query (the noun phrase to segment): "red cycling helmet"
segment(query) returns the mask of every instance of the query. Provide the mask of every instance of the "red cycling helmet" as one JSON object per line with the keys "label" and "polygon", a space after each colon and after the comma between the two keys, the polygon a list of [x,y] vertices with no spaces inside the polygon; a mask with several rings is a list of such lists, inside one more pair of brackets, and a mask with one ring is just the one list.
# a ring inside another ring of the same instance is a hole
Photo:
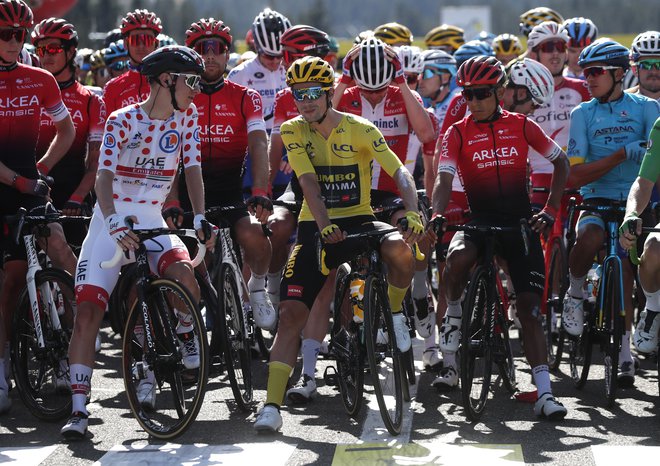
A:
{"label": "red cycling helmet", "polygon": [[57,18],[48,18],[37,24],[31,34],[31,40],[33,45],[36,45],[40,40],[53,38],[61,40],[64,44],[76,46],[77,48],[78,42],[78,35],[74,26],[63,19]]}
{"label": "red cycling helmet", "polygon": [[480,55],[468,59],[462,64],[458,70],[456,77],[457,84],[462,87],[469,86],[476,86],[483,85],[496,86],[505,80],[505,72],[501,62],[493,57]]}
{"label": "red cycling helmet", "polygon": [[297,52],[320,57],[325,57],[330,50],[330,40],[328,35],[324,32],[314,27],[306,25],[296,25],[283,33],[280,39],[280,43],[282,47],[288,47],[293,49]]}
{"label": "red cycling helmet", "polygon": [[156,15],[156,14],[145,9],[137,9],[132,12],[130,12],[122,19],[120,28],[122,36],[127,36],[132,30],[151,30],[158,34],[162,32],[162,27],[161,20]]}
{"label": "red cycling helmet", "polygon": [[192,24],[186,32],[185,37],[185,45],[192,48],[198,40],[216,37],[222,39],[229,47],[232,43],[232,37],[230,33],[230,28],[224,24],[221,20],[216,20],[213,18],[203,18]]}
{"label": "red cycling helmet", "polygon": [[32,11],[24,1],[20,0],[0,0],[0,27],[17,28],[23,28],[30,29],[34,24]]}

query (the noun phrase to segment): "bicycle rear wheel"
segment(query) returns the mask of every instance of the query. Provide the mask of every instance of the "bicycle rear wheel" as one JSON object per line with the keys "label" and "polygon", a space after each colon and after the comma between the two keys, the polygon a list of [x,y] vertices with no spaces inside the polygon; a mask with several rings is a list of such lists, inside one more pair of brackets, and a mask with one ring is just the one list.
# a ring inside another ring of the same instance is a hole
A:
{"label": "bicycle rear wheel", "polygon": [[403,413],[403,402],[402,381],[404,376],[402,372],[401,355],[396,345],[396,338],[394,333],[392,316],[384,284],[380,277],[370,276],[366,279],[364,298],[365,335],[371,377],[382,418],[387,429],[392,435],[399,435],[401,428]]}
{"label": "bicycle rear wheel", "polygon": [[546,340],[548,359],[548,365],[551,370],[557,370],[560,364],[564,346],[565,332],[560,331],[558,324],[560,321],[563,308],[563,301],[567,288],[567,278],[568,274],[567,267],[566,254],[560,239],[556,238],[553,242],[548,273],[546,280],[545,322],[544,329]]}
{"label": "bicycle rear wheel", "polygon": [[219,305],[216,325],[219,325],[220,333],[223,337],[223,345],[224,358],[233,394],[239,408],[244,411],[250,411],[253,400],[253,390],[251,368],[251,354],[250,341],[245,322],[234,271],[229,264],[223,263],[220,267],[217,280],[217,289],[220,290]]}
{"label": "bicycle rear wheel", "polygon": [[504,311],[500,304],[496,304],[498,307],[498,312],[496,322],[494,345],[493,351],[494,351],[493,357],[497,364],[504,387],[511,393],[514,394],[517,388],[516,379],[516,371],[515,362],[509,336],[509,329],[510,323],[504,315]]}
{"label": "bicycle rear wheel", "polygon": [[[24,404],[35,417],[48,421],[56,421],[66,418],[71,412],[71,402],[70,379],[68,361],[68,349],[73,327],[75,307],[74,285],[72,277],[67,273],[58,269],[44,269],[35,274],[35,283],[39,313],[39,324],[43,333],[44,347],[39,348],[27,286],[21,293],[18,302],[18,307],[13,316],[13,338],[11,342],[11,357],[17,390]],[[51,320],[50,309],[54,306],[57,311],[60,323],[59,327]]]}
{"label": "bicycle rear wheel", "polygon": [[492,370],[492,355],[490,343],[492,324],[490,309],[488,273],[486,268],[478,267],[471,277],[463,307],[461,337],[460,360],[461,394],[467,417],[470,421],[478,421],[485,407],[489,394]]}
{"label": "bicycle rear wheel", "polygon": [[335,285],[333,323],[331,333],[331,352],[336,361],[337,367],[339,389],[344,407],[349,416],[355,417],[359,412],[362,404],[364,385],[364,351],[361,341],[363,329],[363,324],[354,322],[352,304],[350,298],[350,268],[347,263],[338,266]]}
{"label": "bicycle rear wheel", "polygon": [[[165,279],[156,279],[149,284],[146,291],[146,302],[150,320],[144,323],[142,307],[136,303],[130,311],[124,331],[122,361],[124,382],[130,408],[138,422],[147,433],[159,439],[171,439],[183,433],[196,418],[204,399],[209,367],[206,331],[199,311],[187,290],[178,283]],[[177,312],[192,315],[192,330],[188,338],[196,342],[199,349],[199,368],[185,369],[181,352],[183,344],[176,335],[178,319]],[[146,385],[149,389],[149,383],[157,396],[155,410],[142,401]],[[153,340],[154,351],[149,351],[147,343],[149,338]]]}
{"label": "bicycle rear wheel", "polygon": [[616,399],[619,357],[619,352],[621,348],[624,322],[621,314],[622,310],[621,287],[622,279],[620,265],[618,261],[614,260],[608,260],[605,269],[604,277],[605,279],[605,293],[603,303],[603,313],[604,319],[603,323],[604,351],[605,393],[607,405],[610,407],[614,405]]}

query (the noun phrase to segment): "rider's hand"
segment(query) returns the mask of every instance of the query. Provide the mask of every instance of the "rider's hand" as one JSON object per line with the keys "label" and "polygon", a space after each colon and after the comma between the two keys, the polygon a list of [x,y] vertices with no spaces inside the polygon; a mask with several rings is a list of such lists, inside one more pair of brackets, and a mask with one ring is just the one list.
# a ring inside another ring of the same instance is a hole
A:
{"label": "rider's hand", "polygon": [[177,200],[169,200],[164,204],[161,212],[164,220],[166,221],[167,225],[170,229],[177,229],[182,227],[183,221],[183,216],[184,212],[180,206],[180,202]]}
{"label": "rider's hand", "polygon": [[551,230],[557,216],[557,210],[549,205],[545,205],[543,209],[538,213],[532,216],[529,222],[533,231],[540,234],[545,233],[550,230]]}
{"label": "rider's hand", "polygon": [[112,239],[114,239],[124,251],[135,250],[138,245],[138,237],[132,232],[125,220],[129,219],[135,224],[139,223],[136,217],[134,216],[123,218],[118,214],[114,213],[105,218],[105,224],[108,232]]}
{"label": "rider's hand", "polygon": [[349,51],[344,58],[342,65],[342,76],[339,82],[348,86],[352,85],[353,81],[351,70],[352,64],[355,58],[358,54],[360,49],[358,45],[354,45]]}
{"label": "rider's hand", "polygon": [[642,231],[642,221],[636,212],[633,212],[626,217],[619,228],[619,241],[621,245],[626,251],[630,250],[637,240],[637,236],[641,235]]}
{"label": "rider's hand", "polygon": [[44,164],[40,162],[37,162],[36,166],[38,173],[40,181],[41,180],[47,183],[50,188],[54,185],[54,178],[50,176],[48,176],[49,171],[48,167]]}
{"label": "rider's hand", "polygon": [[212,249],[215,243],[215,239],[216,235],[212,224],[206,220],[203,214],[198,214],[194,216],[193,224],[195,231],[200,242],[205,244],[206,248],[210,250]]}
{"label": "rider's hand", "polygon": [[78,216],[82,215],[82,199],[76,195],[72,195],[69,200],[64,203],[62,210],[62,214],[68,216]]}
{"label": "rider's hand", "polygon": [[337,243],[342,241],[346,238],[346,233],[342,231],[338,225],[334,224],[330,224],[321,230],[321,236],[324,242],[330,244]]}
{"label": "rider's hand", "polygon": [[427,226],[427,233],[432,244],[436,243],[440,237],[444,234],[448,222],[446,218],[442,215],[436,214],[434,213]]}
{"label": "rider's hand", "polygon": [[253,188],[251,197],[247,199],[246,203],[248,207],[248,211],[261,223],[265,225],[268,221],[268,217],[273,213],[273,204],[267,193],[264,189],[257,188]]}
{"label": "rider's hand", "polygon": [[647,149],[646,144],[646,140],[639,140],[631,142],[625,145],[625,154],[627,159],[636,163],[637,164],[641,164]]}
{"label": "rider's hand", "polygon": [[286,154],[284,155],[283,155],[280,163],[279,170],[283,172],[286,175],[290,175],[293,171],[293,170],[288,160],[288,156]]}
{"label": "rider's hand", "polygon": [[419,240],[424,232],[424,225],[420,214],[415,211],[407,211],[405,215],[398,223],[399,229],[405,241],[409,244],[414,244]]}
{"label": "rider's hand", "polygon": [[24,194],[28,194],[40,197],[48,197],[50,193],[50,188],[46,181],[39,179],[29,179],[16,174],[12,182],[12,186],[20,192]]}
{"label": "rider's hand", "polygon": [[394,73],[392,81],[395,85],[399,85],[406,84],[406,82],[402,65],[395,50],[389,46],[385,46],[385,52],[387,60],[393,64],[394,68]]}

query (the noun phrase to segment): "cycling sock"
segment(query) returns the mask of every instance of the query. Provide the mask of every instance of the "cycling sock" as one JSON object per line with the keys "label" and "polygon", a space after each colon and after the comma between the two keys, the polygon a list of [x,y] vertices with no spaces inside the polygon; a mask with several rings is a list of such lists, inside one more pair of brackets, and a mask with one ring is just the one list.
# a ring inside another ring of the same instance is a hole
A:
{"label": "cycling sock", "polygon": [[248,289],[250,292],[255,291],[260,291],[265,289],[266,281],[266,274],[260,275],[251,272],[251,276],[248,282]]}
{"label": "cycling sock", "polygon": [[72,412],[81,412],[88,414],[86,407],[87,396],[91,388],[92,368],[82,364],[71,364],[70,367],[71,389],[73,394],[72,397]]}
{"label": "cycling sock", "polygon": [[176,333],[180,335],[181,334],[190,333],[193,329],[193,316],[190,314],[186,314],[175,309],[174,311],[178,318],[179,322],[176,329]]}
{"label": "cycling sock", "polygon": [[275,405],[279,408],[283,402],[287,384],[293,369],[292,367],[282,362],[276,361],[269,362],[269,373],[267,387],[267,396],[265,404],[270,404]]}
{"label": "cycling sock", "polygon": [[266,287],[268,293],[272,295],[278,295],[279,297],[280,291],[280,285],[282,273],[282,269],[281,269],[273,273],[267,273],[267,283]]}
{"label": "cycling sock", "polygon": [[451,367],[456,368],[456,353],[448,353],[442,352],[443,358],[443,367]]}
{"label": "cycling sock", "polygon": [[[647,292],[642,286],[644,294],[646,298],[646,309],[653,312],[660,312],[660,289],[654,292]],[[5,349],[7,355],[8,348]]]}
{"label": "cycling sock", "polygon": [[570,283],[567,293],[570,296],[576,299],[583,299],[583,289],[586,278],[586,275],[580,277],[576,277],[571,273],[569,273],[569,277]]}
{"label": "cycling sock", "polygon": [[412,295],[413,299],[422,299],[427,297],[428,291],[426,280],[427,276],[427,269],[419,271],[415,271],[414,274],[412,284]]}
{"label": "cycling sock", "polygon": [[462,316],[462,309],[461,302],[460,300],[452,301],[447,300],[447,307],[446,316],[460,319]]}
{"label": "cycling sock", "polygon": [[622,339],[622,343],[621,348],[619,354],[619,365],[625,362],[629,362],[633,360],[632,357],[630,345],[631,333],[630,329],[623,334]]}
{"label": "cycling sock", "polygon": [[395,313],[401,312],[402,308],[402,304],[406,294],[409,287],[401,288],[396,287],[389,283],[388,284],[388,296],[391,307],[392,312]]}
{"label": "cycling sock", "polygon": [[431,333],[428,337],[424,339],[425,343],[425,349],[427,349],[432,348],[437,346],[436,339],[436,334],[437,332],[435,322],[433,326],[432,325]]}
{"label": "cycling sock", "polygon": [[312,339],[304,339],[301,348],[302,352],[303,364],[303,368],[302,373],[312,378],[312,380],[315,376],[315,368],[321,344],[319,341]]}
{"label": "cycling sock", "polygon": [[548,393],[552,394],[550,377],[549,372],[549,368],[547,364],[543,364],[533,368],[532,371],[534,382],[537,388],[537,393],[542,395],[543,394]]}

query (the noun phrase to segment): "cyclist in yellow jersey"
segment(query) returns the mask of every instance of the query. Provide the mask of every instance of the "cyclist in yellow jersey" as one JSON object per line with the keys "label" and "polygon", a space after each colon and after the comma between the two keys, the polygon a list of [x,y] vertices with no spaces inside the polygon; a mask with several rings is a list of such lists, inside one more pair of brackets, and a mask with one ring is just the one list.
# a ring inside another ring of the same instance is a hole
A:
{"label": "cyclist in yellow jersey", "polygon": [[382,237],[380,252],[388,271],[388,292],[397,344],[401,351],[408,351],[411,343],[405,315],[401,312],[403,299],[412,279],[414,269],[412,251],[408,245],[416,242],[423,234],[423,225],[417,209],[417,196],[413,178],[389,147],[378,129],[365,119],[336,111],[330,106],[333,93],[334,72],[328,63],[317,57],[305,57],[294,61],[287,73],[287,83],[291,88],[300,116],[281,124],[281,136],[289,156],[289,161],[298,178],[303,192],[304,200],[299,219],[297,241],[286,264],[281,285],[280,322],[270,356],[267,399],[253,427],[260,432],[276,432],[283,426],[280,410],[289,376],[297,356],[300,334],[305,325],[310,308],[325,279],[318,266],[316,246],[316,237],[319,232],[325,243],[325,262],[329,268],[335,267],[356,253],[355,245],[344,241],[347,231],[354,233],[376,229],[389,229],[389,225],[375,221],[370,204],[371,165],[374,158],[396,182],[406,209],[407,229]]}

